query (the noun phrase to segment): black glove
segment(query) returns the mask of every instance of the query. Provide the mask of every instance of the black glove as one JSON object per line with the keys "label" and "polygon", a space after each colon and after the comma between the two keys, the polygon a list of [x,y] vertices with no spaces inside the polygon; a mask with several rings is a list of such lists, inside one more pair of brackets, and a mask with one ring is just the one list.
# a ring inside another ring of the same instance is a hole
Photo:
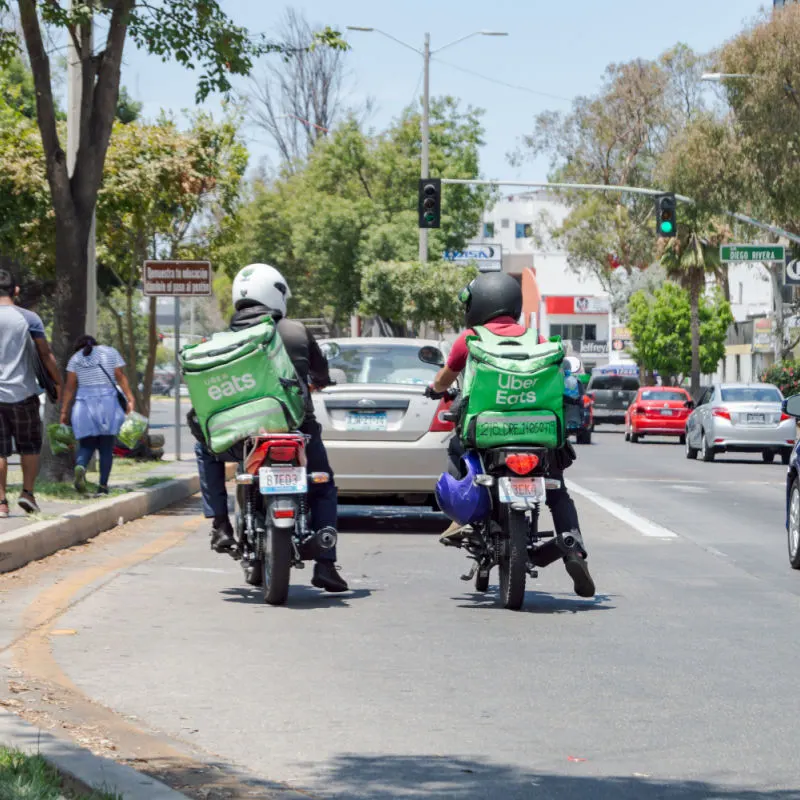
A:
{"label": "black glove", "polygon": [[577,458],[577,454],[571,443],[567,440],[561,447],[554,451],[554,458],[557,468],[562,471],[572,465]]}
{"label": "black glove", "polygon": [[449,395],[448,390],[440,392],[435,390],[432,384],[430,384],[425,388],[424,396],[430,399],[439,400]]}

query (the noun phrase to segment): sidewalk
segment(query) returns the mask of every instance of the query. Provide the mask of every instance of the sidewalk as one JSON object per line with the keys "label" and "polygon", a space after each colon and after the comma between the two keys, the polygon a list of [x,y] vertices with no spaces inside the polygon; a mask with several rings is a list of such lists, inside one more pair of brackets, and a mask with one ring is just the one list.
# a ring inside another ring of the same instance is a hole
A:
{"label": "sidewalk", "polygon": [[10,518],[0,520],[0,535],[32,524],[55,518],[82,508],[90,507],[100,502],[132,492],[156,486],[173,478],[188,477],[196,474],[196,463],[194,458],[184,456],[181,461],[135,462],[127,459],[115,458],[109,483],[110,495],[97,497],[93,494],[97,479],[97,473],[87,473],[87,482],[91,491],[81,497],[69,484],[55,486],[37,483],[36,496],[42,514],[27,515],[17,504],[21,485],[21,474],[18,463],[10,462],[7,496],[10,510]]}

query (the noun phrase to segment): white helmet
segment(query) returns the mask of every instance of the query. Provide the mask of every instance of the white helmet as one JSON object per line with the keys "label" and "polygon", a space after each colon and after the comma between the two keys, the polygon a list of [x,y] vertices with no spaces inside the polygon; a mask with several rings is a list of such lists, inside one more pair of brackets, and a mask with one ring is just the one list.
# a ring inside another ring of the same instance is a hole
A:
{"label": "white helmet", "polygon": [[286,316],[287,300],[292,296],[284,277],[277,269],[267,264],[255,263],[242,268],[235,277],[232,286],[232,298],[235,309],[239,310],[243,306],[255,303],[263,305],[282,316]]}
{"label": "white helmet", "polygon": [[573,356],[567,356],[564,360],[566,366],[572,374],[577,375],[582,372],[582,366],[581,362],[577,357]]}

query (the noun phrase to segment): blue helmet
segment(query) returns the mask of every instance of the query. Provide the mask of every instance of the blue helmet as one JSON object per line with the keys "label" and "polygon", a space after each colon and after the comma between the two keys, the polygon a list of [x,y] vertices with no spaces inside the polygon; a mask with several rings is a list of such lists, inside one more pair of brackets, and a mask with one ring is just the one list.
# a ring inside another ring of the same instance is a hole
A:
{"label": "blue helmet", "polygon": [[478,455],[473,452],[468,452],[461,458],[466,470],[466,476],[459,480],[446,472],[441,475],[436,485],[435,493],[439,506],[446,516],[461,525],[473,523],[487,517],[491,509],[491,501],[488,489],[484,486],[475,485],[474,478],[483,472]]}

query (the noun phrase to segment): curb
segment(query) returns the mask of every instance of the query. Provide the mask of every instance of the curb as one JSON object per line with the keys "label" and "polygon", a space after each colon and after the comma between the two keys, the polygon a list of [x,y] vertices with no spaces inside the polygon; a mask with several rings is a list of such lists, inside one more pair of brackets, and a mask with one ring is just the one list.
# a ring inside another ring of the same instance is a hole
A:
{"label": "curb", "polygon": [[[32,524],[0,536],[0,573],[13,571],[32,561],[44,558],[58,551],[86,541],[103,532],[153,513],[188,498],[200,490],[200,477],[196,474],[171,480],[160,485],[130,493],[65,513],[56,519]],[[226,477],[231,478],[235,469],[235,464],[226,464]]]}
{"label": "curb", "polygon": [[6,746],[16,748],[29,755],[40,755],[61,774],[67,784],[77,785],[82,791],[104,790],[117,793],[127,800],[186,800],[186,796],[170,788],[164,784],[129,767],[100,756],[45,731],[8,712],[0,712],[0,741]]}

